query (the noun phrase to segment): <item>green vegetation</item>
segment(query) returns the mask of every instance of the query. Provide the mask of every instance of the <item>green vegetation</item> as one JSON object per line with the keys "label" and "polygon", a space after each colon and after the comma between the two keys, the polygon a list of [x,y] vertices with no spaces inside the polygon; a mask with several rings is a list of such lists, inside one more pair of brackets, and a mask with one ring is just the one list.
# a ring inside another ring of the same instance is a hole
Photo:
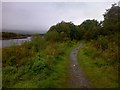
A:
{"label": "green vegetation", "polygon": [[2,48],[0,48],[0,87],[2,87],[2,64],[1,66],[2,62],[1,64],[2,60]]}
{"label": "green vegetation", "polygon": [[67,77],[68,56],[70,51],[77,43],[69,41],[67,42],[62,43],[52,42],[52,43],[48,41],[48,42],[36,35],[37,36],[34,36],[31,42],[25,42],[23,45],[19,46],[14,46],[3,48],[3,54],[2,52],[3,58],[2,56],[3,60],[3,87],[14,88],[47,88],[60,87],[64,87],[65,81]]}
{"label": "green vegetation", "polygon": [[[120,11],[120,7],[119,7],[114,4],[113,4],[111,8],[107,10],[105,14],[104,15],[104,20],[101,24],[100,28],[99,28],[95,30],[90,30],[90,33],[89,30],[85,32],[84,30],[84,34],[83,37],[86,41],[84,44],[84,45],[79,51],[78,57],[80,65],[85,72],[87,76],[92,83],[93,87],[100,88],[118,88],[119,86],[118,80],[119,72],[119,68],[120,64],[119,59],[120,61],[119,51],[120,41],[119,43],[120,32],[118,28],[119,28],[120,21],[118,21],[119,19]],[[88,25],[88,27],[90,27],[88,21],[86,21]],[[94,33],[96,33],[97,36],[94,36]],[[89,33],[87,36],[86,34],[89,32]],[[87,24],[83,24],[83,26],[85,25]],[[93,27],[92,27],[93,29],[95,28]],[[98,32],[93,32],[96,31]],[[85,27],[87,28],[87,26]],[[89,29],[91,28],[88,28]],[[92,37],[94,38],[91,38]]]}
{"label": "green vegetation", "polygon": [[71,22],[66,22],[62,21],[62,22],[55,25],[51,27],[49,31],[48,32],[48,33],[52,31],[53,33],[53,31],[58,33],[58,36],[61,38],[58,38],[62,41],[63,40],[70,40],[68,39],[73,40],[74,39],[78,40],[79,38],[79,32],[78,34],[79,30],[78,32],[78,27],[77,27]]}
{"label": "green vegetation", "polygon": [[119,87],[118,80],[118,63],[111,58],[109,56],[110,51],[108,50],[104,51],[98,50],[92,46],[92,42],[88,42],[90,43],[83,44],[85,45],[79,50],[78,57],[80,65],[83,70],[90,81],[91,81],[94,88],[114,88]]}
{"label": "green vegetation", "polygon": [[83,23],[77,26],[75,25],[71,22],[66,22],[62,21],[62,22],[50,27],[49,31],[43,36],[37,35],[33,36],[31,41],[23,43],[21,46],[14,46],[6,47],[2,49],[3,74],[3,87],[27,88],[51,88],[66,87],[66,82],[68,75],[68,62],[69,58],[70,50],[78,44],[81,40],[84,41],[83,46],[79,51],[78,57],[80,65],[85,72],[86,75],[92,83],[93,87],[102,88],[115,88],[119,87],[118,82],[118,74],[119,70],[118,67],[120,66],[119,59],[120,61],[119,51],[118,49],[120,45],[119,39],[120,35],[120,20],[119,22],[120,16],[120,7],[113,4],[111,8],[106,11],[104,15],[104,21],[99,22],[96,20],[87,20],[83,21]]}
{"label": "green vegetation", "polygon": [[26,38],[31,35],[25,34],[27,35],[21,34],[19,34],[11,32],[3,32],[1,33],[0,34],[0,39],[6,40],[9,39],[13,39]]}

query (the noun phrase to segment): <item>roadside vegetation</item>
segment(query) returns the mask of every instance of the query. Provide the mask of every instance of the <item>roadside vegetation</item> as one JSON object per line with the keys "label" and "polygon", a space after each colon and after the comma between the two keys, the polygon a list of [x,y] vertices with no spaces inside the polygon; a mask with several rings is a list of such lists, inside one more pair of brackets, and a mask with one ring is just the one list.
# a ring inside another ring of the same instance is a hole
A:
{"label": "roadside vegetation", "polygon": [[119,87],[118,78],[119,74],[118,67],[119,65],[117,61],[114,61],[118,59],[115,59],[115,60],[111,57],[110,56],[111,51],[109,50],[101,51],[103,50],[98,50],[94,47],[92,42],[88,42],[90,43],[84,43],[84,46],[80,48],[82,49],[80,49],[78,55],[78,59],[81,67],[85,74],[92,83],[92,87],[97,88],[114,88]]}
{"label": "roadside vegetation", "polygon": [[[114,4],[113,4],[111,8],[107,10],[105,14],[104,15],[104,21],[101,23],[96,24],[95,26],[91,26],[92,24],[92,22],[90,21],[86,21],[82,23],[84,24],[80,26],[81,28],[84,27],[86,31],[85,33],[84,31],[83,37],[85,41],[84,44],[84,46],[79,50],[78,57],[80,65],[84,71],[86,75],[92,83],[93,87],[98,88],[118,88],[119,86],[119,77],[118,79],[119,73],[119,68],[120,64],[119,59],[120,61],[119,51],[120,41],[119,43],[120,31],[118,28],[120,28],[120,21],[118,21],[120,18],[118,15],[120,15],[120,7],[119,7]],[[97,29],[96,27],[97,25]],[[94,34],[95,33],[97,34]]]}
{"label": "roadside vegetation", "polygon": [[67,74],[68,58],[70,50],[77,45],[77,41],[76,43],[71,41],[63,42],[64,43],[58,42],[52,42],[46,41],[39,36],[37,35],[35,35],[32,40],[31,42],[26,42],[20,46],[14,46],[3,48],[2,57],[3,61],[3,83],[3,88],[7,87],[8,88],[43,88],[64,87],[65,81],[67,78]]}
{"label": "roadside vegetation", "polygon": [[2,48],[0,48],[0,87],[2,87]]}
{"label": "roadside vegetation", "polygon": [[104,15],[104,21],[99,22],[95,19],[91,20],[87,20],[83,21],[83,23],[79,25],[75,25],[71,22],[67,22],[63,21],[55,25],[51,26],[48,32],[43,36],[37,35],[37,34],[32,36],[32,40],[28,42],[26,42],[19,46],[13,46],[2,48],[2,58],[3,66],[2,70],[3,70],[2,84],[3,88],[7,88],[5,87],[12,88],[57,88],[66,87],[65,85],[68,75],[68,70],[67,70],[70,51],[73,48],[77,45],[82,41],[83,43],[83,47],[79,50],[78,57],[79,62],[86,75],[92,83],[94,89],[95,88],[115,88],[119,87],[118,82],[118,76],[120,63],[119,62],[120,58],[119,55],[119,51],[118,49],[120,45],[119,39],[120,35],[120,29],[119,31],[120,25],[120,7],[115,4],[113,4],[111,8],[107,10],[106,11]]}

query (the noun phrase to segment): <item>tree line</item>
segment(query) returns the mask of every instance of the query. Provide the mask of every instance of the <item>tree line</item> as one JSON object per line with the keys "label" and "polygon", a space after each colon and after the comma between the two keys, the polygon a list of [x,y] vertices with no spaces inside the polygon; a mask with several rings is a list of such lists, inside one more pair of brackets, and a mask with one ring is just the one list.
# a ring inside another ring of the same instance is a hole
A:
{"label": "tree line", "polygon": [[6,39],[4,40],[9,39],[14,39],[27,38],[27,37],[32,35],[28,34],[20,34],[12,32],[1,32],[2,36],[1,34],[3,40]]}
{"label": "tree line", "polygon": [[63,21],[52,26],[50,28],[46,35],[46,39],[49,40],[54,41],[58,41],[75,40],[85,40],[89,41],[94,40],[98,40],[100,43],[100,39],[103,43],[113,42],[117,45],[119,45],[118,40],[118,39],[120,36],[120,29],[119,31],[120,25],[120,7],[115,4],[112,4],[111,8],[106,10],[105,14],[103,14],[104,18],[104,20],[99,22],[96,20],[95,19],[91,20],[89,19],[84,21],[79,25],[75,25],[71,22],[67,22]]}
{"label": "tree line", "polygon": [[116,60],[116,62],[119,62],[120,56],[117,55],[119,55],[119,51],[118,49],[120,45],[120,40],[119,42],[120,34],[120,7],[115,4],[112,4],[111,8],[106,10],[106,12],[102,15],[104,16],[104,20],[99,22],[96,20],[95,19],[91,20],[89,19],[84,21],[79,25],[75,25],[71,22],[67,22],[63,21],[55,25],[51,26],[49,30],[45,35],[46,40],[57,42],[63,42],[67,40],[71,41],[74,40],[78,40],[78,41],[82,40],[90,42],[92,42],[92,45],[97,49],[101,51],[108,51],[111,59]]}

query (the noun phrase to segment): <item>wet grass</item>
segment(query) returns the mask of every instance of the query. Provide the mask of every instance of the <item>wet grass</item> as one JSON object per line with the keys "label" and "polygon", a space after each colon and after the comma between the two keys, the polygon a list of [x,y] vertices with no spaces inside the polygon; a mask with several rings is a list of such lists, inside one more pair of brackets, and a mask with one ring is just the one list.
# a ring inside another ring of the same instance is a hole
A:
{"label": "wet grass", "polygon": [[112,64],[111,63],[112,59],[111,61],[110,58],[103,57],[105,53],[108,53],[106,52],[101,52],[101,51],[94,48],[91,44],[92,43],[84,43],[83,47],[80,48],[78,55],[79,62],[81,67],[84,71],[85,73],[88,78],[92,83],[93,88],[117,88],[119,87],[118,78],[118,68],[116,63]]}
{"label": "wet grass", "polygon": [[3,83],[2,87],[5,88],[60,88],[65,87],[66,79],[68,74],[68,70],[66,69],[68,65],[68,56],[70,52],[70,51],[74,46],[78,44],[78,43],[74,41],[60,42],[50,42],[40,38],[36,38],[30,42],[25,42],[23,45],[19,46],[12,46],[4,48],[3,48],[2,52],[2,56],[3,68],[2,67],[3,74],[2,83]]}

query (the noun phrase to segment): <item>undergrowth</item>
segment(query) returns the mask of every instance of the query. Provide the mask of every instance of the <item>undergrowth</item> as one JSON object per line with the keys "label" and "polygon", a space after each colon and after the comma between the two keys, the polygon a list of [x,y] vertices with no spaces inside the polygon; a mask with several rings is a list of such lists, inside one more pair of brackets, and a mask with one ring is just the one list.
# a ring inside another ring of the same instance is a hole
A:
{"label": "undergrowth", "polygon": [[2,70],[3,72],[2,83],[2,87],[5,88],[60,88],[64,86],[66,78],[67,78],[67,69],[66,69],[68,62],[68,56],[72,47],[74,47],[77,43],[74,41],[69,41],[61,43],[62,42],[52,42],[46,41],[37,36],[37,38],[33,37],[32,41],[23,43],[21,46],[12,46],[4,48],[3,47],[2,53],[3,59],[2,57],[3,66]]}
{"label": "undergrowth", "polygon": [[[83,47],[80,48],[78,55],[78,57],[80,65],[85,72],[86,75],[91,82],[92,82],[93,88],[117,88],[119,87],[118,80],[118,66],[119,66],[117,62],[116,64],[117,59],[115,62],[114,59],[112,58],[110,58],[110,50],[108,49],[104,50],[104,51],[99,49],[99,50],[95,48],[92,42],[86,42],[88,43],[84,43]],[[114,62],[113,64],[113,60]]]}

